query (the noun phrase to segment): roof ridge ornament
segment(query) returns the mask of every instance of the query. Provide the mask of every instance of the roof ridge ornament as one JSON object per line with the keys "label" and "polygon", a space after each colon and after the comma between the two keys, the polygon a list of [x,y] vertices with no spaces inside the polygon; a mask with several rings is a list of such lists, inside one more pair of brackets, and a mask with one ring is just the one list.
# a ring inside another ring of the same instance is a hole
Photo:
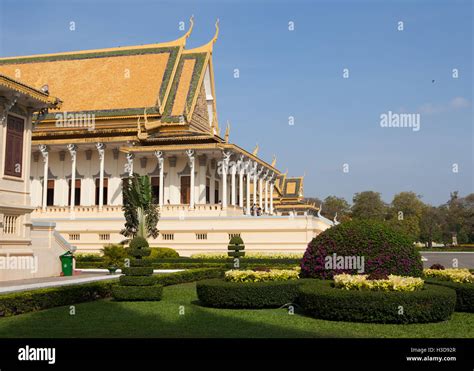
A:
{"label": "roof ridge ornament", "polygon": [[259,146],[257,142],[256,145],[253,151],[252,152],[253,155],[256,156],[257,156],[259,150]]}
{"label": "roof ridge ornament", "polygon": [[229,143],[230,126],[230,123],[231,122],[227,121],[227,125],[225,133],[225,142],[228,143]]}
{"label": "roof ridge ornament", "polygon": [[274,168],[276,164],[277,159],[275,154],[274,153],[273,158],[271,164],[272,167]]}

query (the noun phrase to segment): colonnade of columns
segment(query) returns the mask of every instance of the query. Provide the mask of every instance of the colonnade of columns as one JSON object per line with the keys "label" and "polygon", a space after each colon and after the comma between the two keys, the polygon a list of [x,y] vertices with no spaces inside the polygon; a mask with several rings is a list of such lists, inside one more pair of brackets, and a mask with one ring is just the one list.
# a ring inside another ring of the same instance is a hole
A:
{"label": "colonnade of columns", "polygon": [[[247,158],[243,155],[237,156],[228,151],[223,151],[222,157],[218,162],[218,171],[221,183],[221,204],[224,209],[230,205],[245,208],[246,214],[250,215],[252,206],[258,207],[266,214],[273,214],[273,193],[276,174],[270,169],[254,160]],[[104,201],[105,144],[100,142],[95,144],[99,160],[99,184],[98,207],[99,211],[103,209]],[[189,168],[190,184],[189,207],[194,208],[196,204],[195,185],[196,163],[196,154],[194,150],[190,149],[185,151],[187,161]],[[69,143],[66,147],[69,153],[71,161],[71,184],[69,206],[72,212],[75,207],[75,196],[77,157],[77,145]],[[43,181],[42,208],[45,212],[47,206],[48,171],[49,163],[49,148],[45,145],[40,145],[39,148],[43,158]],[[159,190],[158,203],[161,208],[164,204],[164,163],[165,155],[164,151],[156,151],[152,154],[157,158],[159,175]],[[125,174],[132,175],[134,171],[134,153],[126,153]],[[228,181],[230,177],[230,198],[228,194]],[[202,172],[202,167],[198,165],[198,169]],[[251,180],[253,184],[253,193],[251,189]],[[253,195],[253,203],[250,202]]]}

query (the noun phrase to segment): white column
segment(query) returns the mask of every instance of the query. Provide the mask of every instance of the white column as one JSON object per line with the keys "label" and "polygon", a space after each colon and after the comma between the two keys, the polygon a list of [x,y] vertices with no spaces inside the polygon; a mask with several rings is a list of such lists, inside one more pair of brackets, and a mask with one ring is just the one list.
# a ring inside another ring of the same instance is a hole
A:
{"label": "white column", "polygon": [[103,190],[104,186],[104,177],[105,155],[105,147],[104,143],[96,143],[96,147],[98,151],[100,164],[99,179],[99,205],[98,207],[100,212],[102,210],[104,202],[104,194]]}
{"label": "white column", "polygon": [[251,166],[251,162],[249,161],[247,161],[246,168],[246,173],[247,171],[246,178],[246,214],[249,215],[250,215],[250,182]]}
{"label": "white column", "polygon": [[263,179],[261,175],[263,171],[263,166],[261,170],[259,173],[259,206],[263,211]]}
{"label": "white column", "polygon": [[43,188],[42,209],[44,211],[46,211],[47,205],[47,196],[48,174],[49,158],[48,147],[45,145],[41,145],[40,144],[39,149],[42,155],[44,164],[44,170]]}
{"label": "white column", "polygon": [[133,176],[133,164],[134,154],[132,153],[127,153],[126,155],[126,159],[127,161],[125,165],[125,172],[127,172],[130,178],[131,177]]}
{"label": "white column", "polygon": [[231,203],[234,207],[236,204],[236,166],[234,163],[231,168]]}
{"label": "white column", "polygon": [[159,167],[159,204],[160,208],[162,208],[164,204],[164,159],[163,152],[161,151],[155,151],[154,153],[157,158]]}
{"label": "white column", "polygon": [[229,162],[230,156],[231,154],[228,152],[223,152],[223,158],[221,166],[222,182],[222,207],[225,208],[227,207],[227,170]]}
{"label": "white column", "polygon": [[243,179],[244,171],[243,156],[241,156],[239,161],[238,161],[239,181],[239,207],[243,208]]}
{"label": "white column", "polygon": [[75,186],[76,164],[77,146],[74,144],[68,144],[67,147],[70,153],[71,157],[71,185],[70,206],[70,211],[72,212],[74,211],[75,203]]}
{"label": "white column", "polygon": [[253,182],[254,188],[253,203],[256,207],[257,205],[257,199],[258,195],[257,190],[257,181],[258,175],[257,168],[257,164],[255,163],[254,167]]}
{"label": "white column", "polygon": [[269,171],[267,171],[264,178],[265,179],[264,194],[264,212],[267,213],[268,213],[268,177]]}
{"label": "white column", "polygon": [[195,203],[195,161],[194,150],[186,150],[186,153],[188,157],[190,170],[190,203],[189,207],[194,209]]}
{"label": "white column", "polygon": [[273,176],[270,183],[270,214],[273,215],[273,197],[274,185],[274,181]]}

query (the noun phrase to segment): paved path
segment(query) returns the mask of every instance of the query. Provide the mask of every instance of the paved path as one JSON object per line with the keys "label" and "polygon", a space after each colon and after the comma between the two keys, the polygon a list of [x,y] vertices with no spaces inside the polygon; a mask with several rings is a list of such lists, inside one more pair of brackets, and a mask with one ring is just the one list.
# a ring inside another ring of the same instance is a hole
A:
{"label": "paved path", "polygon": [[425,268],[429,268],[433,264],[437,263],[441,264],[446,268],[452,268],[453,266],[454,259],[458,260],[457,261],[457,268],[465,268],[474,269],[474,252],[435,252],[421,251],[420,254],[428,260],[423,262]]}
{"label": "paved path", "polygon": [[[78,284],[108,280],[114,280],[120,277],[120,270],[117,271],[117,274],[113,275],[108,274],[108,270],[104,269],[80,269],[76,270],[78,274],[73,276],[62,277],[37,278],[12,281],[0,282],[0,295],[2,294],[15,292],[54,287]],[[162,274],[182,271],[182,269],[176,269],[174,270],[169,269],[165,270],[154,270],[154,274]]]}

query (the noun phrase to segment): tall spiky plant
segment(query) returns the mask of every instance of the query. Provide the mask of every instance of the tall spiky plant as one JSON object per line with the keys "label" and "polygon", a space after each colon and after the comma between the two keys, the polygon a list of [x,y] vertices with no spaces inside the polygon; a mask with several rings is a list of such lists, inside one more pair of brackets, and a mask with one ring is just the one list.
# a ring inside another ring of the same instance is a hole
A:
{"label": "tall spiky plant", "polygon": [[159,233],[157,226],[159,218],[158,206],[153,202],[150,179],[148,176],[142,176],[134,174],[130,177],[124,178],[122,182],[123,196],[123,205],[122,209],[126,220],[124,229],[122,229],[121,234],[129,238],[138,236],[144,238],[151,237],[156,238]]}

